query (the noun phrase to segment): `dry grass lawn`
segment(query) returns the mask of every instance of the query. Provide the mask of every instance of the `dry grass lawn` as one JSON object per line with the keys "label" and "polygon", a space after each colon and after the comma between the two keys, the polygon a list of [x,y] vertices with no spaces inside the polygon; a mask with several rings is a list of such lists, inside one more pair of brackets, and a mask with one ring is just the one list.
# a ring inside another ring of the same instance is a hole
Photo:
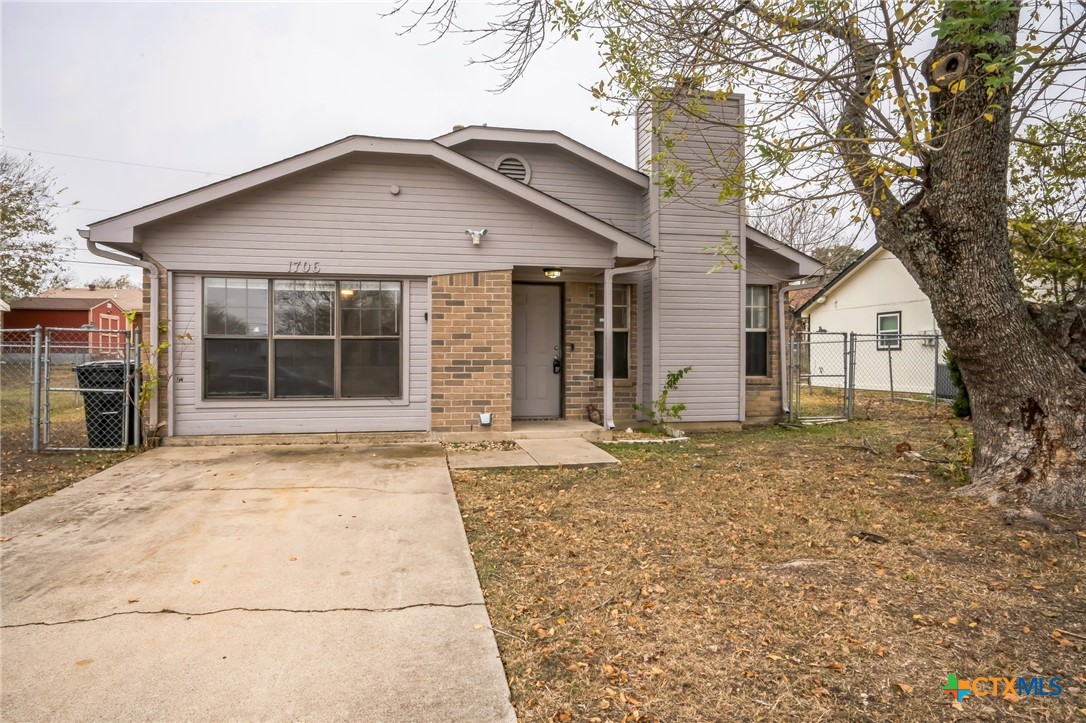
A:
{"label": "dry grass lawn", "polygon": [[[957,459],[969,442],[968,424],[931,415],[914,404],[912,417],[795,430],[767,429],[697,437],[684,445],[608,446],[624,463],[620,469],[456,472],[455,485],[518,714],[523,721],[889,720],[1086,720],[1086,538],[1004,525],[997,511],[951,493],[962,480],[947,466],[904,457],[903,442],[928,459]],[[995,699],[970,694],[958,707],[939,689],[950,672],[961,677],[1060,676],[1064,693],[1058,698]],[[856,533],[870,533],[888,541],[871,543]]]}

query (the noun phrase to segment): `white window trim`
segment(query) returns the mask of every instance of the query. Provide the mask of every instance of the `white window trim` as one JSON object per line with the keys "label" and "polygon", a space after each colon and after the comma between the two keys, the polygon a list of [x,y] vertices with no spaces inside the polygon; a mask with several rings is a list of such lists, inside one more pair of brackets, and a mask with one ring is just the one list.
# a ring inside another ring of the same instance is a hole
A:
{"label": "white window trim", "polygon": [[501,163],[510,159],[516,160],[524,166],[525,170],[525,176],[524,180],[520,182],[526,185],[530,183],[532,175],[532,171],[531,166],[523,156],[513,153],[506,153],[499,157],[495,162],[493,167],[497,171],[500,167]]}
{"label": "white window trim", "polygon": [[[626,352],[627,362],[627,376],[613,376],[615,382],[630,382],[633,378],[629,372],[634,363],[630,356],[632,338],[630,327],[630,322],[632,314],[632,293],[634,288],[634,284],[615,284],[613,288],[625,287],[625,304],[618,307],[626,309],[622,326],[612,324],[612,333],[623,332],[627,334]],[[595,304],[593,308],[593,315],[594,319],[593,334],[595,339],[595,333],[604,331],[603,325],[596,326],[595,319],[595,308],[603,305],[606,314],[606,306],[602,304]],[[598,293],[602,294],[603,283],[596,284]],[[603,380],[604,376],[597,377],[593,374],[593,380]],[[612,299],[611,309],[613,314],[615,307]],[[593,352],[595,360],[595,347]]]}
{"label": "white window trim", "polygon": [[[902,311],[893,311],[891,312],[878,312],[876,315],[876,337],[877,349],[890,351],[902,349]],[[881,320],[885,317],[897,318],[897,328],[896,332],[883,332],[881,329]],[[888,337],[892,336],[894,340],[885,342],[883,340],[884,333]]]}
{"label": "white window trim", "polygon": [[[358,279],[384,278],[401,281],[402,287],[401,370],[401,396],[397,398],[355,398],[335,399],[309,398],[287,399],[204,399],[204,346],[203,342],[204,298],[204,277],[223,278],[223,273],[194,275],[197,291],[197,301],[193,337],[195,341],[195,401],[193,405],[195,409],[236,409],[241,410],[258,409],[295,409],[307,405],[329,408],[372,408],[405,407],[411,405],[410,373],[411,367],[410,341],[411,337],[411,310],[410,293],[412,278],[368,277]],[[227,278],[252,278],[274,280],[274,276],[249,274],[228,274]],[[328,277],[334,280],[356,280],[349,276]]]}
{"label": "white window trim", "polygon": [[[746,344],[743,351],[744,357],[742,361],[745,379],[760,380],[772,379],[772,339],[771,335],[772,317],[772,286],[765,284],[747,284],[744,293],[744,304],[742,312],[744,319],[744,338],[746,332],[766,333],[765,351],[766,359],[766,374],[746,375],[747,361],[746,355],[750,353],[750,349]],[[749,308],[765,308],[766,327],[755,328],[748,326],[747,321]],[[766,306],[751,306],[748,302],[749,290],[756,287],[763,288],[766,292]]]}

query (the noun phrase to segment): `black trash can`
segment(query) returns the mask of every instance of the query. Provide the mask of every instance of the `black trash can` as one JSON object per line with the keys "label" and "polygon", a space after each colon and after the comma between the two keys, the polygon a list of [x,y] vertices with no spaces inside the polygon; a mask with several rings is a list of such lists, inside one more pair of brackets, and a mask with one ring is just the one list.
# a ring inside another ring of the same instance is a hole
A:
{"label": "black trash can", "polygon": [[[84,399],[85,418],[89,447],[96,448],[117,448],[131,445],[134,440],[133,430],[137,420],[135,380],[135,362],[128,362],[129,388],[125,390],[126,361],[108,360],[85,363],[75,367],[78,384]],[[128,423],[126,429],[124,409],[128,404]]]}

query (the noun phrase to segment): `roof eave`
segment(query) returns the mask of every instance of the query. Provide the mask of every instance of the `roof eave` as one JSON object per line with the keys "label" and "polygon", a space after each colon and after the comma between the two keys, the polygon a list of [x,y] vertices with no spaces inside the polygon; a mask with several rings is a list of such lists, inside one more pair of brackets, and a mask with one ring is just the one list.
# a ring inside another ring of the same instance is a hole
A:
{"label": "roof eave", "polygon": [[617,255],[633,258],[651,258],[654,250],[652,245],[532,187],[525,185],[434,141],[351,136],[332,143],[253,170],[89,225],[86,238],[91,241],[116,248],[138,246],[138,228],[277,180],[353,153],[372,153],[390,155],[429,156],[441,163],[475,177],[615,244]]}
{"label": "roof eave", "polygon": [[797,267],[797,274],[794,278],[806,278],[814,275],[824,268],[824,264],[816,259],[762,232],[748,224],[746,229],[748,240],[795,263]]}
{"label": "roof eave", "polygon": [[844,283],[853,275],[861,269],[876,252],[882,248],[881,243],[877,242],[832,279],[803,305],[796,310],[795,314],[800,315],[804,314],[809,308],[836,288],[840,287]]}

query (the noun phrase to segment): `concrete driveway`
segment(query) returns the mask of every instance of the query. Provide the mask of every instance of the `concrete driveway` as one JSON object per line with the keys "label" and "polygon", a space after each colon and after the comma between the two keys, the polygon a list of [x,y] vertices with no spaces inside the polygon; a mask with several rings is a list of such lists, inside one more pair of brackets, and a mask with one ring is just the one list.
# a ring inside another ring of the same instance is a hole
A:
{"label": "concrete driveway", "polygon": [[475,721],[514,720],[507,687],[441,448],[433,443],[380,446],[340,445],[165,448],[147,453],[0,518],[0,585],[2,589],[2,694],[0,716],[5,721],[63,720],[162,721],[230,720]]}

